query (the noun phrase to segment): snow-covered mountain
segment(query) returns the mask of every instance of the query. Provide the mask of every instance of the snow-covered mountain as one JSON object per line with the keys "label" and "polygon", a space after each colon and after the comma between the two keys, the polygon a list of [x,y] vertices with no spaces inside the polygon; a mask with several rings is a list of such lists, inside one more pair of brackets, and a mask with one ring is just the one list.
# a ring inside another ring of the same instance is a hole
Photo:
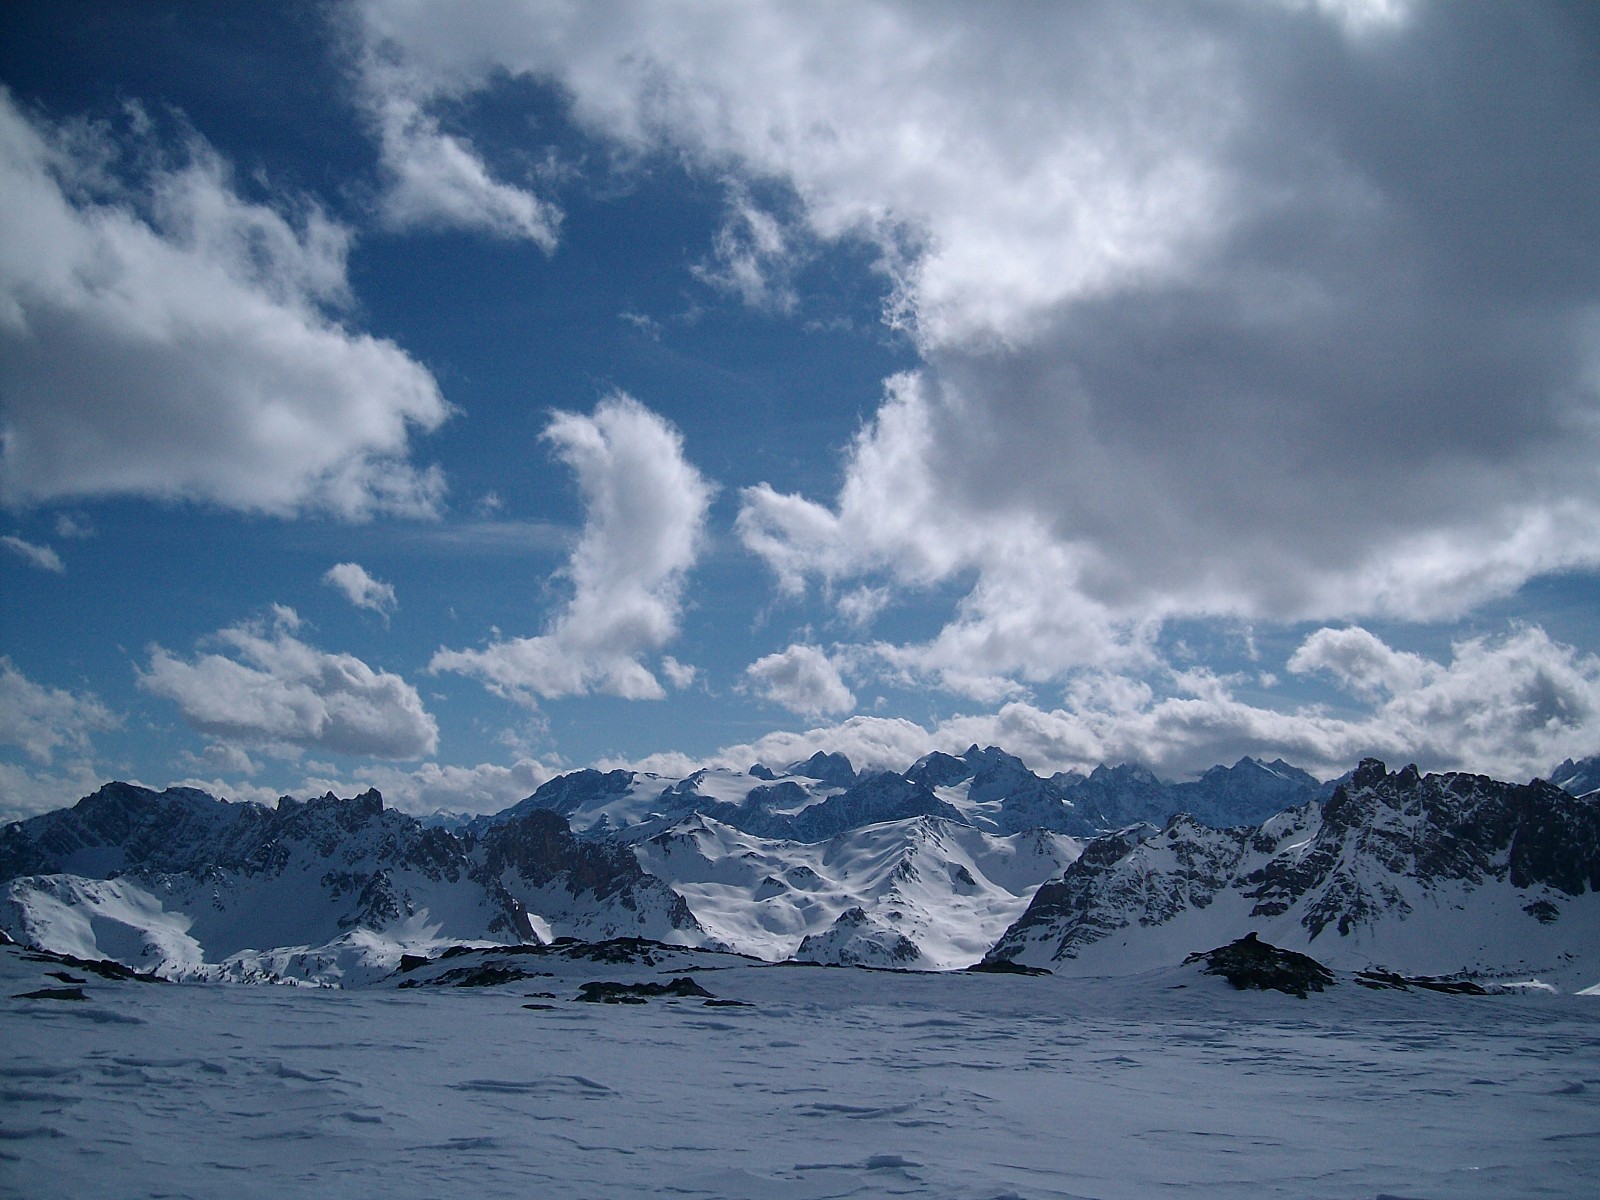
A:
{"label": "snow-covered mountain", "polygon": [[[1254,931],[1277,946],[1310,950],[1333,966],[1436,974],[1463,971],[1599,972],[1600,920],[1600,797],[1578,798],[1548,782],[1514,785],[1470,775],[1426,776],[1366,761],[1320,801],[1317,781],[1287,764],[1246,758],[1187,783],[1166,783],[1132,764],[1044,780],[1001,749],[971,747],[964,755],[928,754],[903,773],[857,773],[841,755],[820,755],[784,768],[704,769],[679,778],[627,771],[573,771],[495,816],[432,824],[384,808],[379,793],[281,802],[277,808],[223,802],[200,791],[108,784],[73,807],[0,829],[0,928],[23,941],[84,958],[107,957],[172,976],[350,980],[459,941],[506,943],[641,936],[682,945],[721,947],[762,958],[948,970],[988,958],[1084,976],[1166,966]],[[1560,776],[1581,785],[1588,760]]]}
{"label": "snow-covered mountain", "polygon": [[1312,953],[1325,964],[1342,968],[1384,967],[1423,974],[1532,972],[1589,983],[1600,968],[1600,800],[1576,798],[1547,782],[1517,785],[1468,774],[1420,775],[1413,766],[1391,775],[1380,761],[1366,760],[1325,804],[1313,803],[1277,815],[1255,828],[1213,829],[1180,815],[1161,829],[1138,826],[1091,842],[1060,879],[1040,887],[1026,911],[987,957],[1077,975],[1118,974],[1177,963],[1196,948],[1216,946],[1255,931],[1272,944]]}
{"label": "snow-covered mountain", "polygon": [[1565,760],[1551,772],[1550,781],[1573,795],[1586,796],[1600,791],[1600,755],[1593,755],[1574,762],[1571,758]]}
{"label": "snow-covered mountain", "polygon": [[0,831],[0,881],[6,882],[0,925],[18,939],[87,958],[108,957],[168,974],[332,979],[363,966],[391,967],[402,951],[466,940],[517,942],[561,936],[602,937],[633,935],[699,943],[705,937],[678,895],[643,871],[626,848],[578,840],[555,812],[521,814],[477,836],[459,838],[384,807],[376,790],[354,798],[283,799],[276,809],[227,803],[188,788],[161,792],[113,782],[70,808],[13,824]]}
{"label": "snow-covered mountain", "polygon": [[864,826],[815,843],[761,838],[699,813],[635,846],[642,865],[682,895],[703,927],[723,944],[762,958],[939,969],[965,966],[977,961],[1020,913],[1041,883],[1060,875],[1081,849],[1077,840],[1042,829],[1007,836],[995,835],[945,817],[922,816]]}
{"label": "snow-covered mountain", "polygon": [[815,843],[866,825],[925,816],[959,822],[1001,837],[1039,828],[1083,839],[1139,821],[1161,823],[1177,812],[1189,812],[1205,823],[1220,826],[1252,824],[1318,796],[1321,785],[1312,776],[1287,764],[1243,758],[1232,767],[1214,767],[1192,782],[1165,783],[1137,764],[1097,768],[1091,775],[1059,774],[1045,780],[1003,749],[973,745],[961,756],[930,752],[904,772],[856,773],[844,754],[819,754],[778,771],[759,763],[746,772],[710,767],[676,779],[647,772],[582,770],[553,779],[506,813],[478,819],[466,827],[478,830],[532,809],[550,809],[566,817],[576,831],[605,833],[639,843],[699,812],[735,829],[769,839]]}

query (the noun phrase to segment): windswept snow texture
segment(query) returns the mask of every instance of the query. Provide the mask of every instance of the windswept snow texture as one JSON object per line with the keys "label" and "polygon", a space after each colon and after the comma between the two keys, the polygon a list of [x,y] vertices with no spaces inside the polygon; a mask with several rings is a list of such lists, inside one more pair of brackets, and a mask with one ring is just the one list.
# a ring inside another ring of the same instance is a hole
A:
{"label": "windswept snow texture", "polygon": [[[501,958],[528,973],[512,982],[482,986],[498,959],[461,954],[365,989],[327,990],[114,982],[0,947],[0,1190],[36,1200],[90,1200],[161,1195],[277,1200],[280,1196],[582,1198],[655,1195],[732,1200],[808,1200],[854,1196],[1134,1200],[1175,1193],[1187,1198],[1570,1197],[1590,1194],[1600,1171],[1600,1012],[1593,997],[1541,995],[1470,997],[1362,989],[1345,980],[1308,999],[1241,991],[1189,967],[1116,982],[763,966],[699,952],[658,952],[623,963],[539,953]],[[616,1004],[578,1003],[583,983],[661,984],[687,977],[729,1007],[670,995]],[[465,967],[457,986],[419,984]],[[78,991],[84,1000],[18,996]]]}
{"label": "windswept snow texture", "polygon": [[1093,841],[1063,876],[1037,890],[1028,909],[988,957],[1077,975],[1125,974],[1177,962],[1189,951],[1221,945],[1253,932],[1276,946],[1309,953],[1335,968],[1502,977],[1528,973],[1569,990],[1589,986],[1600,973],[1600,799],[1575,797],[1544,781],[1517,786],[1466,773],[1420,776],[1414,766],[1392,774],[1377,760],[1365,760],[1328,801],[1279,814],[1255,829],[1211,829],[1180,815],[1161,830],[1135,829]]}

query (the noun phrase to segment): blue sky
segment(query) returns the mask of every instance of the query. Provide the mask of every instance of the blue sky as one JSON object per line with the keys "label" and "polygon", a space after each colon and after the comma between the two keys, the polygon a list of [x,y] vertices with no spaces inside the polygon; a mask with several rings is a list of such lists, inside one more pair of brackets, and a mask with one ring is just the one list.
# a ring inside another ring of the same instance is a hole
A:
{"label": "blue sky", "polygon": [[1137,759],[1176,777],[1250,752],[1333,776],[1365,754],[1524,778],[1600,748],[1600,23],[1585,5],[1435,6],[1378,0],[1180,5],[413,5],[7,5],[0,31],[0,816],[55,808],[114,776],[256,799],[375,784],[402,808],[498,809],[573,766],[785,762],[822,748],[898,768],[927,750],[997,742],[1045,773]]}

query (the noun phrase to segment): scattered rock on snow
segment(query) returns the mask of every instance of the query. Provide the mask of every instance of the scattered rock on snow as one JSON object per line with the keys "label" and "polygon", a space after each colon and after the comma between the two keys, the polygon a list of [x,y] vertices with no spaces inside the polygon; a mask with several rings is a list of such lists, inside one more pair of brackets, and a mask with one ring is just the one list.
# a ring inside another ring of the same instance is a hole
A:
{"label": "scattered rock on snow", "polygon": [[1305,999],[1310,991],[1320,992],[1335,982],[1334,973],[1313,958],[1259,941],[1255,933],[1251,932],[1236,941],[1210,951],[1191,954],[1184,959],[1184,964],[1203,962],[1202,973],[1223,976],[1237,989],[1278,990]]}

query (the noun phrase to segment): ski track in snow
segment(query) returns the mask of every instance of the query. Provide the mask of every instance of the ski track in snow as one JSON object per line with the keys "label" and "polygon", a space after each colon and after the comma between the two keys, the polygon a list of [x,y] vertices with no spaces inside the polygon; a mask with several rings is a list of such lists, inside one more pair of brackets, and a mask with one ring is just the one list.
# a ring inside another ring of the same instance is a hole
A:
{"label": "ski track in snow", "polygon": [[[495,988],[334,991],[221,985],[153,985],[88,979],[84,1002],[16,999],[16,993],[57,984],[44,965],[0,949],[0,1193],[37,1198],[163,1196],[593,1197],[636,1194],[800,1200],[860,1196],[1144,1198],[1181,1188],[1185,1197],[1527,1197],[1587,1195],[1600,1174],[1600,1011],[1592,998],[1548,995],[1477,997],[1366,991],[1346,983],[1310,1000],[1247,992],[1183,971],[1110,982],[745,966],[694,972],[708,991],[752,1006],[707,1008],[694,999],[614,1005],[574,1003],[581,981],[657,979],[675,969],[564,962],[550,976]],[[547,1011],[522,1008],[539,991],[555,993]]]}

